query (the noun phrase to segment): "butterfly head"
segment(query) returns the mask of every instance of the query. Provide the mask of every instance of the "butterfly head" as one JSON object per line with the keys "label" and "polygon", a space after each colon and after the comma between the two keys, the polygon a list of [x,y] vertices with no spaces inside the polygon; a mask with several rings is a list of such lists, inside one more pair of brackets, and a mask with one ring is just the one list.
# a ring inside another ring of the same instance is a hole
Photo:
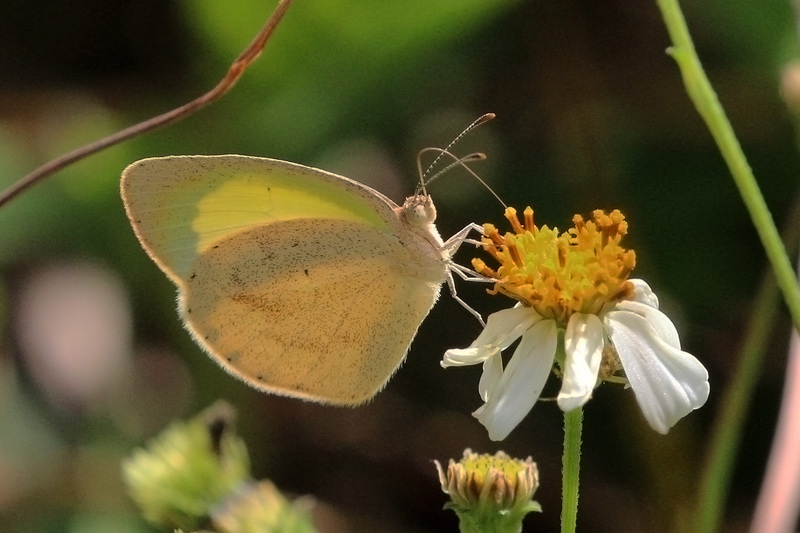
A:
{"label": "butterfly head", "polygon": [[426,227],[432,224],[436,218],[436,209],[430,197],[425,194],[417,194],[407,198],[403,205],[401,210],[402,216],[411,227]]}

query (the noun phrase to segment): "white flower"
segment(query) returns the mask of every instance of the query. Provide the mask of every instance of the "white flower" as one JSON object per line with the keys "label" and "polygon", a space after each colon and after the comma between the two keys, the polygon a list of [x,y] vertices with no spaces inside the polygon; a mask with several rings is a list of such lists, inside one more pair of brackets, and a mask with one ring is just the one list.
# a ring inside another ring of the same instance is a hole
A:
{"label": "white flower", "polygon": [[[494,238],[492,254],[503,264],[512,266],[494,273],[478,260],[476,269],[499,279],[496,290],[528,303],[491,314],[485,328],[468,349],[448,349],[441,364],[445,367],[484,364],[478,391],[485,404],[472,414],[486,427],[492,440],[504,440],[536,403],[556,361],[562,370],[562,385],[557,399],[559,407],[566,412],[582,406],[591,398],[594,388],[617,371],[620,364],[648,423],[663,435],[680,419],[706,402],[709,394],[708,372],[693,355],[681,350],[677,331],[667,316],[658,310],[658,299],[644,280],[626,279],[634,261],[622,247],[609,255],[609,227],[615,226],[611,240],[624,234],[627,227],[621,214],[612,220],[595,212],[596,225],[578,220],[565,241],[554,231],[533,227],[532,213],[526,213],[526,225],[530,239],[524,243],[508,233],[501,244],[493,227],[487,227],[487,234]],[[584,252],[592,247],[586,244],[598,236],[594,258],[570,269],[565,266],[587,257],[567,258],[570,252]],[[586,264],[595,265],[603,253],[608,263],[590,273],[591,285],[582,282],[576,272],[586,273]],[[519,343],[505,369],[500,352],[519,339]],[[559,263],[553,268],[544,266],[552,255],[542,252],[551,249],[558,250]],[[607,274],[609,270],[615,274],[604,278],[605,288],[598,290],[598,272]],[[561,330],[563,333],[563,361],[556,359]],[[535,269],[526,268],[526,258],[536,257]],[[618,268],[620,262],[629,264],[630,268]],[[559,278],[555,283],[543,282],[548,279]],[[513,256],[513,264],[503,261]],[[565,251],[564,242],[571,243]]]}
{"label": "white flower", "polygon": [[[658,432],[664,434],[680,419],[706,402],[709,394],[708,374],[704,366],[692,355],[681,350],[677,332],[668,317],[659,310],[656,297],[644,280],[630,280],[636,287],[636,300],[620,302],[600,318],[596,315],[576,313],[570,317],[564,336],[565,357],[561,391],[558,396],[558,406],[566,412],[581,406],[589,400],[596,385],[604,348],[610,344],[618,355],[626,376],[647,421]],[[526,415],[537,401],[553,367],[558,341],[558,327],[554,319],[544,319],[534,308],[518,306],[491,314],[484,330],[468,349],[448,349],[442,362],[444,367],[483,363],[484,370],[479,386],[480,394],[485,403],[473,414],[488,429],[491,440],[503,440]],[[521,337],[521,341],[504,370],[500,352]]]}

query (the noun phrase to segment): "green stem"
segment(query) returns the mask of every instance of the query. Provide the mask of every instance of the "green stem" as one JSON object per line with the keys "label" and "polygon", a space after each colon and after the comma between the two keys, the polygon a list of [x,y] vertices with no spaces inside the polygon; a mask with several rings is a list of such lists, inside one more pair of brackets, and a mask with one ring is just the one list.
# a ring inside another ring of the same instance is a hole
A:
{"label": "green stem", "polygon": [[766,344],[772,336],[774,321],[779,309],[776,304],[779,294],[773,278],[770,274],[762,283],[758,293],[735,371],[720,401],[720,412],[715,421],[710,444],[707,452],[708,460],[702,473],[697,504],[694,510],[694,526],[691,531],[699,533],[711,533],[719,530],[732,473],[732,467],[738,453],[745,418],[749,409],[754,388],[759,376]]}
{"label": "green stem", "polygon": [[562,482],[562,500],[561,533],[575,533],[578,505],[582,424],[583,413],[582,408],[578,408],[564,414],[565,425],[564,430],[564,438]]}
{"label": "green stem", "polygon": [[493,515],[488,514],[484,511],[466,511],[462,512],[457,512],[459,519],[459,533],[520,533],[522,530],[522,520],[525,514],[519,515],[512,515],[508,513],[502,514],[498,512]]}
{"label": "green stem", "polygon": [[[691,530],[700,533],[710,533],[718,530],[732,473],[732,467],[739,450],[744,419],[747,414],[754,388],[760,374],[763,356],[770,341],[779,308],[777,302],[779,294],[773,277],[769,271],[762,281],[753,306],[735,372],[719,404],[721,409],[712,430],[707,462],[700,479],[700,487]],[[798,197],[788,218],[783,240],[791,251],[795,251],[800,234],[800,197]]]}
{"label": "green stem", "polygon": [[790,311],[795,328],[800,332],[800,292],[794,272],[770,213],[739,143],[720,103],[699,61],[684,18],[677,0],[656,0],[673,43],[669,52],[679,66],[688,95],[707,125],[716,142],[738,188],[761,240],[776,276],[776,280]]}

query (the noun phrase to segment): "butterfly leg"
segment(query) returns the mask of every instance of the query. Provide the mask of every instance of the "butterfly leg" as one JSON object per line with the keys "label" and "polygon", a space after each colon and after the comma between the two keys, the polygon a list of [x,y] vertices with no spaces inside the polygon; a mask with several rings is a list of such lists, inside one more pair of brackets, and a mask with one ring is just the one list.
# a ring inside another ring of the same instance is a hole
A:
{"label": "butterfly leg", "polygon": [[451,260],[447,264],[449,270],[455,273],[461,279],[465,281],[476,282],[493,283],[497,281],[497,280],[485,276],[465,266],[456,263]]}
{"label": "butterfly leg", "polygon": [[[458,296],[453,276],[454,273],[465,281],[489,283],[493,283],[497,280],[484,276],[468,267],[455,263],[451,258],[447,262],[447,284],[452,297],[456,301],[471,314],[478,319],[482,326],[486,325],[480,314],[472,308],[462,299]],[[444,256],[449,258],[458,251],[461,245],[465,243],[474,245],[479,248],[483,243],[468,237],[473,230],[483,236],[484,232],[483,227],[475,223],[471,223],[448,239],[442,246]]]}
{"label": "butterfly leg", "polygon": [[450,257],[456,253],[462,244],[466,243],[475,245],[477,247],[481,246],[481,242],[468,238],[470,232],[475,231],[481,235],[483,235],[484,231],[482,226],[474,223],[470,223],[448,239],[448,240],[443,243],[442,249]]}
{"label": "butterfly leg", "polygon": [[[468,238],[469,232],[474,231],[482,235],[484,234],[483,227],[475,223],[471,223],[448,239],[442,246],[444,256],[450,258],[457,252],[461,245],[465,243],[474,245],[477,247],[483,246],[481,242]],[[448,262],[448,270],[457,274],[462,280],[478,282],[494,282],[495,280],[482,275],[468,267],[456,263],[451,259]]]}
{"label": "butterfly leg", "polygon": [[462,274],[458,269],[453,267],[457,267],[460,265],[450,264],[446,274],[446,281],[452,298],[471,314],[480,322],[481,326],[485,326],[485,323],[480,314],[466,303],[466,302],[457,295],[456,287],[452,273],[455,271],[461,278]]}

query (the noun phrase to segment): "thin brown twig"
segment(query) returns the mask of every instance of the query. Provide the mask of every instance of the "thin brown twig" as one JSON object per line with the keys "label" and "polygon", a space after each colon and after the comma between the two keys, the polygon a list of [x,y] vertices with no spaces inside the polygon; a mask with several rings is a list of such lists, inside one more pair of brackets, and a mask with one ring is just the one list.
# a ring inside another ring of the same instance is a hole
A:
{"label": "thin brown twig", "polygon": [[279,0],[279,4],[266,23],[254,39],[230,66],[225,76],[214,88],[187,104],[124,129],[113,134],[76,149],[48,162],[26,175],[0,194],[0,208],[34,185],[66,167],[91,155],[129,139],[184,118],[218,99],[231,89],[249,66],[261,53],[293,0]]}

